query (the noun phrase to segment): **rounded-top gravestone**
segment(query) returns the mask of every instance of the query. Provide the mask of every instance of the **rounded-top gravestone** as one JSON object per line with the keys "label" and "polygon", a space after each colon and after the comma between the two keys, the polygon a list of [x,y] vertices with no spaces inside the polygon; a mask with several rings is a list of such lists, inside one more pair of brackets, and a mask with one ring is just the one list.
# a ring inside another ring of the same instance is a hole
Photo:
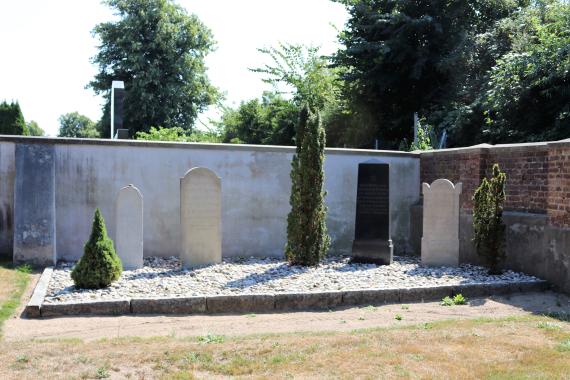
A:
{"label": "rounded-top gravestone", "polygon": [[221,246],[221,179],[209,169],[199,167],[190,169],[180,181],[180,213],[181,235],[181,260],[184,267],[213,264],[221,262],[222,257]]}
{"label": "rounded-top gravestone", "polygon": [[130,270],[142,268],[143,264],[143,198],[140,190],[131,184],[121,189],[118,194],[116,204],[116,228],[115,241],[116,251],[122,262],[124,269]]}
{"label": "rounded-top gravestone", "polygon": [[455,185],[450,181],[446,179],[438,179],[430,185],[426,183],[422,184],[423,190],[424,201],[423,210],[423,234],[421,248],[421,254],[422,264],[434,266],[457,266],[459,263],[459,197],[462,191],[462,183]]}

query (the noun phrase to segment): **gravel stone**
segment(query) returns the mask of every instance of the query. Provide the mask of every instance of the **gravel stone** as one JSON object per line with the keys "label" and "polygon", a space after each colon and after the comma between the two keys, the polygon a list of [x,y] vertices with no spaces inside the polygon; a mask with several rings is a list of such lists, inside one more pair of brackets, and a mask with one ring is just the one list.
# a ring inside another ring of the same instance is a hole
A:
{"label": "gravel stone", "polygon": [[143,268],[124,272],[119,280],[113,283],[109,288],[96,290],[86,290],[76,289],[70,276],[74,263],[61,263],[54,269],[44,303],[50,304],[91,301],[102,301],[131,298],[179,298],[222,295],[296,293],[315,293],[372,289],[410,288],[478,284],[501,284],[540,281],[535,277],[511,271],[507,271],[500,275],[489,276],[485,268],[467,264],[456,267],[422,267],[419,257],[396,256],[392,265],[386,266],[378,266],[371,264],[350,263],[350,257],[330,257],[318,266],[309,268],[289,265],[283,259],[273,258],[238,258],[226,259],[219,264],[182,270],[178,257],[153,257],[145,258]]}

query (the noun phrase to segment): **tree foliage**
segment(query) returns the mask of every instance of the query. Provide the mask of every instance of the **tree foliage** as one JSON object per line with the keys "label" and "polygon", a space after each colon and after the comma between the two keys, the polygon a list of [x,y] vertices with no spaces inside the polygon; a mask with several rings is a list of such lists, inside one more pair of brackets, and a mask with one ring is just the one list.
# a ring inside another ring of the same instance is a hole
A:
{"label": "tree foliage", "polygon": [[45,135],[45,131],[41,128],[39,126],[37,122],[32,120],[30,122],[26,123],[28,131],[30,136],[43,136]]}
{"label": "tree foliage", "polygon": [[221,137],[219,131],[213,129],[205,131],[195,129],[191,132],[180,127],[166,128],[159,128],[151,127],[149,132],[137,132],[136,136],[136,140],[159,141],[186,142],[198,142],[217,143],[221,142]]}
{"label": "tree foliage", "polygon": [[469,48],[474,46],[474,41],[490,32],[498,21],[515,13],[527,1],[503,0],[421,0],[417,1],[399,0],[345,0],[350,16],[346,28],[340,35],[340,40],[344,47],[335,56],[336,65],[345,67],[344,75],[345,83],[343,91],[349,100],[352,117],[364,120],[369,123],[352,123],[352,128],[363,128],[367,130],[362,136],[379,138],[383,147],[397,147],[404,138],[410,141],[413,133],[412,114],[417,112],[424,116],[439,115],[436,124],[444,123],[444,118],[457,118],[457,110],[471,104],[471,98],[475,98],[482,73],[490,69],[494,63],[494,58]]}
{"label": "tree foliage", "polygon": [[275,145],[294,145],[295,129],[298,117],[298,106],[291,101],[284,99],[281,95],[271,92],[265,92],[262,97],[261,101],[254,99],[246,102],[242,102],[237,109],[227,108],[224,111],[218,124],[223,130],[223,142],[230,143],[264,144]]}
{"label": "tree foliage", "polygon": [[490,76],[483,102],[484,111],[486,116],[486,125],[482,132],[484,140],[490,142],[504,142],[539,141],[557,140],[570,137],[570,4],[556,1],[552,1],[526,10],[517,17],[518,27],[513,49],[498,60],[490,72]]}
{"label": "tree foliage", "polygon": [[77,288],[97,289],[106,287],[119,278],[122,272],[122,264],[120,259],[115,252],[112,240],[108,237],[104,220],[98,208],[97,208],[94,216],[91,234],[89,239],[84,248],[84,254],[72,270],[71,276]]}
{"label": "tree foliage", "polygon": [[474,243],[478,253],[485,261],[489,268],[490,274],[496,274],[500,273],[499,268],[500,263],[504,260],[505,254],[505,225],[502,218],[503,210],[503,205],[505,198],[505,190],[506,174],[500,171],[499,165],[495,164],[492,169],[492,176],[490,180],[484,177],[482,182],[475,192],[473,197],[474,205],[473,213]]}
{"label": "tree foliage", "polygon": [[59,121],[60,125],[58,135],[60,137],[85,138],[97,138],[100,136],[95,123],[89,118],[76,112],[72,112],[60,116]]}
{"label": "tree foliage", "polygon": [[129,129],[132,135],[139,131],[149,131],[151,126],[161,126],[165,128],[179,127],[191,130],[198,113],[217,100],[218,94],[206,75],[205,56],[213,50],[214,43],[211,31],[194,15],[190,15],[172,0],[105,0],[104,3],[114,9],[120,20],[98,24],[94,29],[94,33],[101,41],[98,54],[93,58],[93,62],[99,66],[99,72],[88,85],[98,94],[104,94],[106,102],[103,108],[104,116],[99,126],[103,137],[109,137],[109,104],[111,81],[120,80],[125,82],[126,95],[124,109],[124,127]]}
{"label": "tree foliage", "polygon": [[320,112],[329,104],[336,102],[340,92],[337,71],[329,67],[328,59],[319,54],[319,48],[297,44],[285,44],[281,43],[276,47],[258,49],[258,51],[268,56],[272,63],[250,70],[265,75],[264,82],[271,84],[277,90],[284,84],[288,91],[299,108],[304,104]]}
{"label": "tree foliage", "polygon": [[20,106],[18,102],[14,102],[8,103],[4,100],[0,105],[0,134],[9,135],[29,135],[29,131],[24,119]]}
{"label": "tree foliage", "polygon": [[321,123],[321,119],[318,110],[314,114],[307,105],[301,111],[297,128],[296,151],[292,161],[291,179],[292,185],[290,199],[291,209],[287,221],[287,242],[285,254],[290,264],[310,266],[318,264],[325,256],[330,244],[330,238],[327,233],[326,222],[326,207],[324,203],[325,193],[323,189],[324,185],[324,172],[323,165],[324,161],[325,133]]}

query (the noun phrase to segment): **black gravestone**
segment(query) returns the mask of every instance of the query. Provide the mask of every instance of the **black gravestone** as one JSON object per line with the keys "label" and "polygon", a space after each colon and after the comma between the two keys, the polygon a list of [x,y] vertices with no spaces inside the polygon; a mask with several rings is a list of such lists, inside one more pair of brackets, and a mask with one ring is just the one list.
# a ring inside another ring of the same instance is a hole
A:
{"label": "black gravestone", "polygon": [[359,163],[356,211],[355,234],[352,251],[352,260],[356,262],[374,263],[384,265],[392,264],[393,254],[393,248],[390,233],[390,211],[389,164],[381,163]]}
{"label": "black gravestone", "polygon": [[113,92],[114,94],[114,111],[113,115],[114,119],[114,130],[117,131],[123,128],[124,103],[125,95],[125,90],[121,88],[115,88]]}

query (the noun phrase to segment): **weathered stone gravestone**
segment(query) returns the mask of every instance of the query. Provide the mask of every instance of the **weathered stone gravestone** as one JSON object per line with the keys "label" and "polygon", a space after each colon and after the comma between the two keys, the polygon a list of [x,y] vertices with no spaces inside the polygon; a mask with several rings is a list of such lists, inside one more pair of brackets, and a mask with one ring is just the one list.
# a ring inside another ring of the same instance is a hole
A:
{"label": "weathered stone gravestone", "polygon": [[423,183],[423,194],[424,198],[423,209],[423,234],[421,246],[421,254],[422,264],[434,266],[457,266],[459,262],[459,197],[462,191],[462,183],[455,185],[447,179],[438,179],[431,184]]}
{"label": "weathered stone gravestone", "polygon": [[209,169],[197,167],[190,169],[180,181],[181,255],[182,266],[187,267],[220,263],[222,258],[221,245],[221,179]]}
{"label": "weathered stone gravestone", "polygon": [[369,162],[359,164],[358,175],[358,182],[356,207],[355,238],[352,249],[352,260],[356,262],[363,262],[387,265],[391,264],[393,260],[393,248],[390,231],[390,211],[389,164]]}
{"label": "weathered stone gravestone", "polygon": [[143,267],[143,198],[138,188],[132,185],[128,185],[119,191],[116,202],[116,228],[115,241],[116,251],[123,264],[123,268],[129,270],[138,269]]}

